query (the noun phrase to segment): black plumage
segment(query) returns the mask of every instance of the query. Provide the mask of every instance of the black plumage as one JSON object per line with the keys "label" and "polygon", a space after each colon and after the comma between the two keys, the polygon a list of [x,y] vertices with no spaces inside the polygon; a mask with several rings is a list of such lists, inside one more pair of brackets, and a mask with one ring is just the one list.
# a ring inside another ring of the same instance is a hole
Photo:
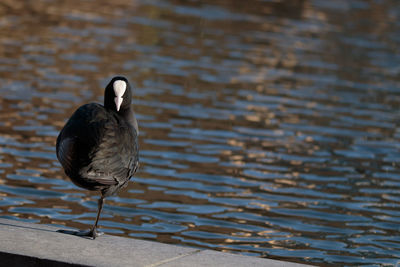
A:
{"label": "black plumage", "polygon": [[57,157],[63,167],[66,174],[76,185],[89,190],[100,191],[101,195],[98,204],[98,211],[95,223],[90,231],[81,232],[61,231],[94,238],[98,235],[97,225],[105,197],[115,194],[126,185],[137,169],[139,164],[138,145],[138,125],[131,105],[132,93],[129,83],[125,77],[117,76],[112,79],[106,87],[104,97],[104,106],[96,103],[85,104],[77,109],[62,129],[57,139],[56,148]]}

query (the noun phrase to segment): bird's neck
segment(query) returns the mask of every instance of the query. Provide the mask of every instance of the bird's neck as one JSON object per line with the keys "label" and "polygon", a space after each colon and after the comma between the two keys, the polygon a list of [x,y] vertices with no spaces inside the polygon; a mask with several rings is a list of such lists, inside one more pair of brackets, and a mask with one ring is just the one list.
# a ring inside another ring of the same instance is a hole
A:
{"label": "bird's neck", "polygon": [[124,109],[122,109],[117,113],[122,117],[136,130],[137,134],[139,133],[138,126],[138,124],[132,107],[130,106],[131,107]]}

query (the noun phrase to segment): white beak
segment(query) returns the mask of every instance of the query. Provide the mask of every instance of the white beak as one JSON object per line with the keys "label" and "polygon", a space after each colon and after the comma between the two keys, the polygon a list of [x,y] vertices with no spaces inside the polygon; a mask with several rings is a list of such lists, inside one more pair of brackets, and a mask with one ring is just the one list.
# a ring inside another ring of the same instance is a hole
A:
{"label": "white beak", "polygon": [[114,99],[116,106],[117,111],[121,110],[120,109],[120,107],[123,101],[123,98],[121,97],[117,97],[119,96],[115,97]]}

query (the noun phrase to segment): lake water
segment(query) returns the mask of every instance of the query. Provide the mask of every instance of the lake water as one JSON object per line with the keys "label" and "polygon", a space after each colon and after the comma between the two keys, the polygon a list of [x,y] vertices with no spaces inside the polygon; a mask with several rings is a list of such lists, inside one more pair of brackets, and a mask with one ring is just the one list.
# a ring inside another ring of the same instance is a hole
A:
{"label": "lake water", "polygon": [[75,187],[64,174],[55,156],[55,139],[66,120],[78,106],[88,102],[102,102],[104,87],[113,75],[126,75],[134,87],[134,106],[140,125],[141,168],[127,188],[107,201],[100,222],[101,230],[109,234],[317,265],[395,265],[400,259],[400,125],[400,6],[397,0],[346,0],[184,1],[175,0],[137,1],[88,1],[69,0],[11,1],[5,0],[0,6],[0,217],[84,229],[92,225],[96,214],[98,194]]}

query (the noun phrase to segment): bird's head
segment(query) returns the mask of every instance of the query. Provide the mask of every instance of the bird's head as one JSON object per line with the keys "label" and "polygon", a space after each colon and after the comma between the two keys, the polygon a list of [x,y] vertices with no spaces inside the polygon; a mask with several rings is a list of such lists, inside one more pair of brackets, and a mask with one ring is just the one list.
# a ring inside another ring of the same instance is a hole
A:
{"label": "bird's head", "polygon": [[106,87],[105,91],[104,100],[104,105],[107,109],[111,109],[119,112],[130,108],[132,97],[131,89],[130,85],[128,81],[125,77],[121,76],[116,76],[110,81]]}

